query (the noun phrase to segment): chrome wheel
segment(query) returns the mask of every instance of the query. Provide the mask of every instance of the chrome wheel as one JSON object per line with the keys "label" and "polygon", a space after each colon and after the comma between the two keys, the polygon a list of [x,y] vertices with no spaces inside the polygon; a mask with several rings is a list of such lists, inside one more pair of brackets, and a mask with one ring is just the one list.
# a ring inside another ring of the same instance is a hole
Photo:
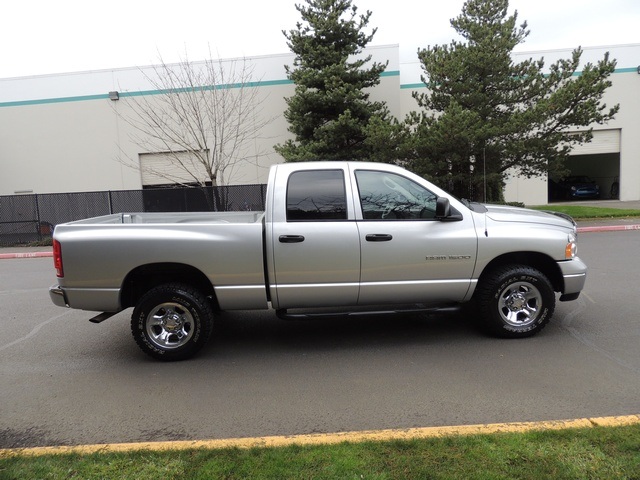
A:
{"label": "chrome wheel", "polygon": [[204,293],[187,284],[175,283],[167,283],[152,288],[139,299],[134,309],[131,320],[131,330],[134,338],[139,347],[147,354],[154,358],[166,361],[183,360],[192,356],[208,342],[211,336],[213,327],[213,311],[211,303]]}
{"label": "chrome wheel", "polygon": [[173,349],[178,348],[186,344],[192,336],[194,331],[194,321],[192,315],[184,307],[177,303],[162,303],[154,308],[147,317],[146,326],[146,330],[149,340],[155,345],[164,349]]}
{"label": "chrome wheel", "polygon": [[508,285],[500,294],[498,304],[498,308],[500,315],[505,323],[515,327],[523,327],[535,322],[539,315],[542,304],[542,294],[535,286],[528,282],[522,281]]}
{"label": "chrome wheel", "polygon": [[542,272],[530,266],[514,264],[495,268],[483,274],[474,295],[474,301],[479,309],[485,330],[493,334],[507,338],[524,338],[535,334],[544,328],[552,316],[555,308],[555,295],[552,284]]}

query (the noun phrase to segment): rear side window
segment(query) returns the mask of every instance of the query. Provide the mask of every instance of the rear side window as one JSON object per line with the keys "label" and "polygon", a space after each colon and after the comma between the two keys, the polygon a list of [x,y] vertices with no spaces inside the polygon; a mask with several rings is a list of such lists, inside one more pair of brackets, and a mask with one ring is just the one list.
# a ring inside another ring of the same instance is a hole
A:
{"label": "rear side window", "polygon": [[303,171],[295,172],[289,177],[287,189],[287,221],[330,221],[347,220],[346,194],[343,170],[318,170],[316,171]]}

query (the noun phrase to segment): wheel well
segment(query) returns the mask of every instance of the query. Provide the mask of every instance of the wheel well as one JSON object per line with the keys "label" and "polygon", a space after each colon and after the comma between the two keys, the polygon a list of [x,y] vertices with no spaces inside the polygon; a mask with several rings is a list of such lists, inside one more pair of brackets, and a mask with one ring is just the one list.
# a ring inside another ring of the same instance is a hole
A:
{"label": "wheel well", "polygon": [[564,282],[562,274],[557,262],[548,256],[537,252],[513,252],[497,257],[487,264],[479,278],[480,283],[484,275],[499,267],[512,264],[518,264],[532,267],[543,273],[549,280],[553,287],[554,291],[561,292],[564,288]]}
{"label": "wheel well", "polygon": [[121,294],[121,304],[123,309],[129,307],[135,306],[142,295],[151,289],[162,284],[169,283],[183,283],[194,287],[207,296],[211,296],[214,303],[214,307],[218,307],[213,287],[206,275],[196,268],[192,266],[178,263],[157,263],[140,266],[131,271],[126,277],[123,283]]}

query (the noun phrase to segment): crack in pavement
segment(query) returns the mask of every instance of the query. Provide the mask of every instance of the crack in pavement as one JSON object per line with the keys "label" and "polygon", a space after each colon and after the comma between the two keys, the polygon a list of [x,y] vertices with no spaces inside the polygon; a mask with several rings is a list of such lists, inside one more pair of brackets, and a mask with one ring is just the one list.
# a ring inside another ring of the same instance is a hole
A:
{"label": "crack in pavement", "polygon": [[0,346],[0,352],[22,342],[32,337],[38,333],[43,327],[52,322],[72,313],[72,311],[67,311],[51,318],[39,324],[32,329],[28,334],[13,341],[7,344]]}
{"label": "crack in pavement", "polygon": [[[632,364],[614,355],[607,350],[597,345],[585,335],[584,335],[577,329],[571,325],[575,318],[584,312],[587,308],[586,302],[578,302],[578,308],[576,308],[564,316],[561,320],[561,327],[570,333],[572,337],[584,345],[597,352],[606,358],[623,367],[635,373],[640,375],[640,369]],[[598,303],[589,296],[585,294],[584,296],[593,304]]]}

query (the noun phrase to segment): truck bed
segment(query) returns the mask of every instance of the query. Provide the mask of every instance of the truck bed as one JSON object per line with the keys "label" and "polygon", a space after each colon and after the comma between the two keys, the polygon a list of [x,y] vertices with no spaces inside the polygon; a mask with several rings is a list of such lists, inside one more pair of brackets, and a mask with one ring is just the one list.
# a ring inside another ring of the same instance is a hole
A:
{"label": "truck bed", "polygon": [[184,266],[201,271],[215,288],[220,307],[224,309],[244,309],[267,308],[266,287],[263,260],[263,212],[199,212],[195,213],[125,213],[102,216],[58,225],[55,232],[56,238],[61,242],[65,259],[65,276],[58,280],[67,293],[69,304],[75,308],[110,312],[122,310],[121,292],[129,277],[142,269]]}
{"label": "truck bed", "polygon": [[71,222],[67,225],[127,224],[207,224],[230,223],[256,223],[261,221],[265,212],[200,212],[188,213],[176,212],[174,213],[118,213]]}

